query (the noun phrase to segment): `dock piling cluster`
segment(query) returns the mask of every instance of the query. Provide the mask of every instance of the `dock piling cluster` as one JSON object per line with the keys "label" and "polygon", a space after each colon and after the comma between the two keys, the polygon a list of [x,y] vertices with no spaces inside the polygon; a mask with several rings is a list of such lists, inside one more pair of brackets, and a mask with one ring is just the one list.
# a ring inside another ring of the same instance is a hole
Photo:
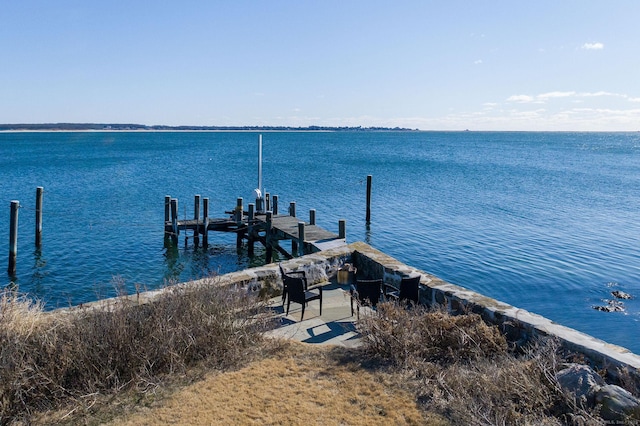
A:
{"label": "dock piling cluster", "polygon": [[[200,218],[200,205],[201,195],[194,195],[194,218],[181,220],[177,217],[178,207],[178,199],[165,195],[165,237],[176,245],[181,231],[193,231],[194,246],[198,247],[202,235],[202,247],[208,247],[208,232],[212,231],[237,233],[236,243],[239,251],[246,240],[249,255],[253,256],[255,252],[254,246],[256,241],[262,243],[265,248],[266,263],[272,263],[274,250],[288,259],[319,251],[328,248],[346,244],[346,220],[339,220],[339,233],[335,234],[316,225],[316,209],[311,209],[309,213],[309,223],[297,218],[296,201],[290,202],[288,215],[278,215],[278,196],[266,193],[264,198],[248,205],[248,210],[244,210],[244,201],[242,197],[237,197],[235,209],[225,212],[229,215],[224,218],[209,218],[208,198],[204,198],[204,217]],[[291,250],[288,251],[279,245],[282,240],[291,240]],[[259,211],[257,207],[262,204],[271,210]]]}

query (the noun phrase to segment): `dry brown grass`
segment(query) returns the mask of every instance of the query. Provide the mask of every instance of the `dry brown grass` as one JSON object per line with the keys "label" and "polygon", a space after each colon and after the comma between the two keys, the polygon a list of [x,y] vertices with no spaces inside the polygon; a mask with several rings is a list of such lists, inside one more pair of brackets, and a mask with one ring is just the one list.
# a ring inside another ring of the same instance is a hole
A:
{"label": "dry brown grass", "polygon": [[505,338],[496,327],[485,323],[480,316],[473,314],[453,316],[441,311],[430,311],[422,307],[416,307],[411,310],[395,305],[384,303],[379,306],[376,314],[366,317],[360,324],[366,351],[374,358],[390,362],[407,379],[424,408],[440,414],[456,425],[593,425],[604,424],[595,414],[584,411],[575,405],[570,397],[563,393],[555,378],[559,363],[556,346],[553,341],[541,342],[522,353],[510,351]]}
{"label": "dry brown grass", "polygon": [[178,391],[162,402],[133,414],[115,419],[111,424],[140,425],[186,424],[193,425],[248,425],[252,424],[309,425],[447,425],[446,421],[436,416],[425,415],[416,404],[414,395],[401,388],[397,381],[397,376],[379,371],[368,371],[346,349],[290,342],[284,344],[272,355],[237,371],[222,374],[210,373],[202,380]]}
{"label": "dry brown grass", "polygon": [[262,339],[262,332],[269,323],[261,321],[261,301],[240,292],[209,285],[190,290],[178,286],[154,304],[138,306],[122,302],[110,307],[64,316],[45,315],[38,306],[7,292],[0,299],[0,424],[128,424],[132,425],[187,424],[373,425],[378,424],[475,425],[600,425],[602,420],[576,406],[559,388],[554,376],[560,362],[555,345],[545,342],[524,352],[511,352],[503,335],[475,314],[452,316],[442,312],[382,303],[374,314],[363,315],[359,326],[365,346],[358,350]]}
{"label": "dry brown grass", "polygon": [[232,368],[250,360],[254,352],[260,348],[268,320],[261,320],[262,302],[243,291],[217,287],[214,279],[199,286],[169,288],[154,304],[138,305],[121,298],[113,304],[66,314],[45,314],[40,307],[10,292],[2,293],[0,300],[0,425],[18,421],[28,422],[39,412],[55,409],[72,401],[81,408],[93,404],[104,396],[132,389],[142,392],[155,388],[165,375],[184,375],[192,366],[202,364],[214,368]]}

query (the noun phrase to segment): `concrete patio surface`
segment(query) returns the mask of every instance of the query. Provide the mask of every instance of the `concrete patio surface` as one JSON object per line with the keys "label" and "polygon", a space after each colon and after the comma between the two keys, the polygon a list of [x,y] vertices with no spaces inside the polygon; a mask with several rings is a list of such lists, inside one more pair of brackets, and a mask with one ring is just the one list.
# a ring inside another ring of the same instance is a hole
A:
{"label": "concrete patio surface", "polygon": [[331,282],[323,287],[322,316],[319,312],[319,300],[310,301],[305,309],[304,318],[301,322],[301,304],[292,302],[290,308],[289,315],[285,315],[287,305],[283,306],[281,296],[270,300],[270,308],[277,319],[278,327],[268,332],[268,336],[278,337],[296,340],[301,342],[331,345],[341,345],[347,347],[358,347],[361,343],[360,334],[356,331],[355,322],[358,315],[351,316],[349,285],[341,285]]}

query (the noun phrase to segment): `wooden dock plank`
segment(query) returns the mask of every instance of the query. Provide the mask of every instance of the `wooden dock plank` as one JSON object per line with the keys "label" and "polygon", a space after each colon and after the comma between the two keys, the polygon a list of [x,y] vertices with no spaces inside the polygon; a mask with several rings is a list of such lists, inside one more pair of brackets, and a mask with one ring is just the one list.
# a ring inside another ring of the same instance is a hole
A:
{"label": "wooden dock plank", "polygon": [[[165,221],[165,231],[177,238],[177,234],[181,231],[189,230],[204,235],[209,231],[230,232],[237,233],[239,244],[242,238],[246,238],[261,241],[266,244],[267,238],[260,236],[260,232],[267,229],[266,214],[256,214],[250,225],[246,213],[239,224],[233,216],[222,218],[208,218],[206,231],[203,219],[195,219],[177,220],[174,227],[173,221]],[[297,217],[288,215],[272,215],[271,223],[272,235],[275,240],[290,240],[297,243],[299,238],[299,223],[304,222],[304,252],[309,253],[342,246],[346,244],[346,239],[317,225],[313,225]]]}
{"label": "wooden dock plank", "polygon": [[[338,234],[329,231],[316,225],[311,225],[297,217],[286,215],[276,215],[272,217],[272,228],[276,230],[279,239],[284,239],[297,240],[299,237],[298,222],[305,222],[304,237],[304,243],[315,248],[314,252],[330,248],[338,247],[346,244],[345,238],[339,238]],[[264,223],[266,219],[266,215],[256,215],[256,219]]]}

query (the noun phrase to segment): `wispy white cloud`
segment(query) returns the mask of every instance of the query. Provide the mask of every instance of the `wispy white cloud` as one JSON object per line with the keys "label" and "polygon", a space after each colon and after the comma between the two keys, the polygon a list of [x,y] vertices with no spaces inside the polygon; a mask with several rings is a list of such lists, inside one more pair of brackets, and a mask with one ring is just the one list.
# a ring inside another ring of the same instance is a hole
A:
{"label": "wispy white cloud", "polygon": [[474,61],[474,64],[482,64],[483,61],[481,59],[477,59],[479,60]]}
{"label": "wispy white cloud", "polygon": [[533,95],[513,95],[507,98],[505,102],[516,103],[545,103],[553,99],[568,98],[572,98],[572,101],[579,101],[584,98],[604,97],[619,98],[627,100],[631,102],[640,102],[640,98],[630,96],[626,94],[602,91],[594,92],[557,91],[543,93],[532,96]]}
{"label": "wispy white cloud", "polygon": [[555,92],[550,92],[537,95],[536,99],[541,101],[545,101],[549,99],[558,98],[562,98],[571,97],[575,95],[576,93],[572,91],[563,92],[557,91],[553,91]]}
{"label": "wispy white cloud", "polygon": [[513,95],[508,98],[507,97],[507,102],[526,103],[530,103],[535,101],[535,97],[527,95]]}
{"label": "wispy white cloud", "polygon": [[582,45],[582,49],[589,50],[600,50],[604,49],[604,44],[600,42],[595,42],[597,43],[585,43]]}

